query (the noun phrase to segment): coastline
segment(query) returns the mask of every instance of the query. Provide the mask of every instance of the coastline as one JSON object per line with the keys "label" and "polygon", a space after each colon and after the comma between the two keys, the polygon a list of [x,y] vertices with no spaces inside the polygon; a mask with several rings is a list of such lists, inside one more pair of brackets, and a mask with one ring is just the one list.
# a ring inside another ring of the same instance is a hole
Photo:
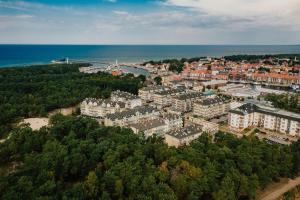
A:
{"label": "coastline", "polygon": [[7,67],[21,67],[30,65],[43,64],[49,63],[53,60],[68,57],[72,60],[84,61],[91,60],[99,62],[108,62],[113,63],[116,59],[120,62],[125,63],[142,63],[146,61],[152,60],[175,59],[197,57],[205,56],[214,57],[220,57],[224,56],[245,54],[250,55],[260,55],[295,54],[300,54],[300,45],[42,45],[44,44],[38,45],[20,45],[16,44],[10,45],[0,44],[0,68]]}

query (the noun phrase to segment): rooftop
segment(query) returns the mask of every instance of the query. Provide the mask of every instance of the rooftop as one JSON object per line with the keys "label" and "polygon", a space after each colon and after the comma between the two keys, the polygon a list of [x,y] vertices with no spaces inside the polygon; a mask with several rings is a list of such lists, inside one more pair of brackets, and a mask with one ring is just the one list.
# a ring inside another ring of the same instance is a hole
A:
{"label": "rooftop", "polygon": [[169,90],[170,88],[169,87],[161,86],[150,86],[142,88],[139,90],[144,91],[151,91],[156,90],[154,91],[161,90]]}
{"label": "rooftop", "polygon": [[154,120],[149,120],[138,123],[131,124],[130,127],[138,129],[140,131],[144,131],[158,127],[165,125],[165,123],[163,119],[152,119]]}
{"label": "rooftop", "polygon": [[179,95],[173,98],[180,100],[193,99],[193,98],[202,97],[203,95],[203,93],[201,92],[194,92],[196,93],[191,93]]}
{"label": "rooftop", "polygon": [[259,106],[252,103],[247,103],[235,109],[229,111],[232,113],[243,115],[249,114],[255,112],[271,115],[275,116],[292,120],[300,122],[300,115],[296,113],[290,112],[284,110],[278,109],[271,107],[260,105]]}
{"label": "rooftop", "polygon": [[136,107],[130,110],[125,111],[121,112],[119,112],[112,114],[108,114],[106,117],[109,119],[114,120],[119,119],[128,118],[132,116],[136,116],[137,114],[141,114],[143,115],[147,113],[158,112],[159,112],[156,108],[149,106],[138,106],[140,107]]}
{"label": "rooftop", "polygon": [[178,139],[182,139],[190,136],[195,135],[202,132],[202,130],[203,126],[197,125],[189,125],[191,126],[183,127],[183,128],[168,132],[169,133],[165,133],[167,134],[174,137]]}
{"label": "rooftop", "polygon": [[125,107],[125,103],[120,101],[113,101],[110,99],[101,99],[91,98],[87,98],[82,102],[88,104],[90,104],[91,103],[96,106],[103,106],[103,103],[105,107],[106,106],[109,104],[109,105],[114,107],[114,106],[118,105],[123,108]]}
{"label": "rooftop", "polygon": [[200,100],[194,103],[196,104],[206,106],[217,104],[228,102],[229,102],[229,98],[222,96],[216,96],[218,97],[210,98],[205,98]]}
{"label": "rooftop", "polygon": [[111,94],[112,99],[114,97],[119,98],[132,99],[136,99],[140,98],[136,95],[132,94],[131,93],[118,90],[117,91],[113,91]]}
{"label": "rooftop", "polygon": [[176,89],[165,90],[161,91],[155,92],[155,94],[160,95],[177,94],[176,93],[184,92],[185,90],[185,88],[178,88]]}
{"label": "rooftop", "polygon": [[180,118],[182,117],[176,114],[170,113],[166,113],[164,114],[163,115],[163,119],[170,120],[175,120],[179,118]]}

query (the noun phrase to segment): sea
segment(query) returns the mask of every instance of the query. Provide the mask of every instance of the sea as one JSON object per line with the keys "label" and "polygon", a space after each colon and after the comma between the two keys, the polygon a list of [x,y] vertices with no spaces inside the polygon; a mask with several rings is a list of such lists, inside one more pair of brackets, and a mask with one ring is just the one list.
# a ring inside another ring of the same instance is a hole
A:
{"label": "sea", "polygon": [[46,64],[57,59],[68,58],[72,61],[101,62],[106,62],[113,63],[117,61],[120,63],[140,63],[151,60],[159,60],[173,58],[186,58],[207,56],[214,57],[220,57],[228,55],[247,54],[253,54],[257,55],[268,54],[300,54],[300,45],[0,45],[0,67],[25,66],[35,64]]}

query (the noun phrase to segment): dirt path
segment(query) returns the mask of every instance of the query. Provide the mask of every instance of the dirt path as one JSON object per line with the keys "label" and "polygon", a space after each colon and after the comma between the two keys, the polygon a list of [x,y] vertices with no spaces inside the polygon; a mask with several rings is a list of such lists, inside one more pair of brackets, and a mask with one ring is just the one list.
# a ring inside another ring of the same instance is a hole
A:
{"label": "dirt path", "polygon": [[298,185],[300,185],[300,176],[294,179],[284,179],[281,181],[277,183],[273,184],[263,191],[262,192],[262,193],[258,195],[258,199],[261,200],[274,200],[278,198]]}

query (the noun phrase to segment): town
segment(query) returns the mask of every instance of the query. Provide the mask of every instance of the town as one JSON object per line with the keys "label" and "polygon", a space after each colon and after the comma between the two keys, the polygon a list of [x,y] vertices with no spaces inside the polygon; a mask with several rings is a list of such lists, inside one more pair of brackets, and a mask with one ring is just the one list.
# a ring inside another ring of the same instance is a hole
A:
{"label": "town", "polygon": [[[251,60],[233,57],[222,58],[202,58],[160,61],[156,62],[152,61],[144,63],[140,67],[149,71],[150,75],[146,77],[145,86],[139,90],[138,95],[122,91],[114,91],[108,99],[87,98],[80,105],[81,115],[94,118],[101,124],[107,126],[118,126],[130,128],[137,134],[142,133],[146,138],[155,135],[162,137],[168,145],[177,147],[187,145],[204,133],[212,136],[219,131],[231,133],[239,137],[252,134],[271,143],[276,143],[287,145],[296,140],[300,137],[300,114],[275,107],[265,97],[269,95],[292,95],[300,92],[300,63],[298,59],[268,57]],[[98,73],[91,67],[82,67],[80,71],[86,73]],[[112,75],[117,76],[122,75],[122,70],[111,70]]]}

